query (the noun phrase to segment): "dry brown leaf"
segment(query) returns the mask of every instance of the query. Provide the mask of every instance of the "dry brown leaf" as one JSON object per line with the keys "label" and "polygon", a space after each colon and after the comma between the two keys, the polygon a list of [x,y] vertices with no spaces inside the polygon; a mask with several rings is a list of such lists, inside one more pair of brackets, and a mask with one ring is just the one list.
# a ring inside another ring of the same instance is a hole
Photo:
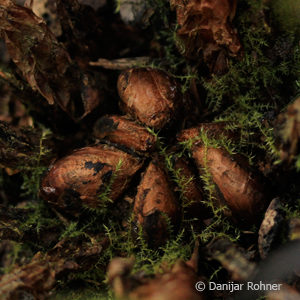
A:
{"label": "dry brown leaf", "polygon": [[230,24],[230,21],[234,18],[236,7],[236,0],[170,0],[171,6],[176,9],[177,17],[177,21],[180,27],[177,33],[179,37],[182,41],[185,47],[184,54],[189,57],[198,56],[202,50],[205,61],[209,60],[212,55],[225,47],[228,51],[230,55],[236,55],[241,47],[237,34]]}
{"label": "dry brown leaf", "polygon": [[254,272],[256,267],[255,263],[249,261],[243,248],[240,247],[226,238],[217,238],[213,240],[206,246],[207,250],[207,255],[212,259],[219,261],[224,268],[228,271],[232,280],[239,281],[243,281],[249,279]]}
{"label": "dry brown leaf", "polygon": [[54,33],[56,37],[59,37],[62,33],[62,31],[60,23],[58,19],[58,16],[56,12],[56,0],[26,0],[24,4],[25,7],[29,8],[33,11],[35,15],[44,19],[46,23],[50,30]]}
{"label": "dry brown leaf", "polygon": [[156,299],[173,300],[185,299],[194,300],[202,300],[206,299],[205,292],[199,292],[195,289],[195,285],[198,280],[203,280],[203,278],[198,276],[192,262],[191,261],[185,262],[181,260],[177,260],[170,270],[166,270],[163,274],[157,273],[154,278],[138,277],[130,274],[134,264],[133,258],[113,258],[108,267],[108,280],[112,288],[117,299],[142,300],[158,300]]}
{"label": "dry brown leaf", "polygon": [[158,299],[171,300],[187,299],[192,300],[202,300],[206,299],[205,294],[196,290],[195,285],[199,280],[199,278],[194,270],[186,263],[184,261],[178,260],[173,267],[171,271],[155,278],[140,286],[128,295],[130,300],[154,300]]}
{"label": "dry brown leaf", "polygon": [[300,139],[300,96],[292,103],[287,107],[287,112],[280,114],[277,120],[277,131],[279,136],[281,140],[280,148],[281,152],[281,159],[291,161],[298,152],[299,143]]}
{"label": "dry brown leaf", "polygon": [[[54,35],[48,28],[43,19],[37,16],[29,9],[15,4],[10,0],[0,0],[0,34],[4,38],[7,48],[12,59],[32,88],[33,90],[37,90],[50,104],[56,103],[74,119],[79,119],[83,117],[99,104],[98,91],[91,87],[90,80],[81,81],[83,76],[80,71],[72,62],[66,50],[59,44]],[[82,108],[78,111],[78,96],[81,95]],[[89,89],[94,92],[85,93],[86,87],[85,81],[89,83]]]}
{"label": "dry brown leaf", "polygon": [[258,247],[261,259],[265,259],[272,250],[278,246],[278,240],[281,238],[279,237],[282,232],[283,225],[285,214],[282,208],[282,204],[279,198],[274,198],[271,202],[265,213],[264,218],[260,226],[258,240]]}
{"label": "dry brown leaf", "polygon": [[71,239],[64,239],[57,243],[54,248],[53,248],[45,254],[38,252],[29,263],[19,267],[17,266],[10,272],[0,277],[0,299],[14,300],[17,299],[48,299],[48,293],[54,286],[57,280],[58,276],[64,273],[79,271],[84,271],[90,268],[95,262],[107,244],[107,242],[105,238],[99,242],[94,239],[88,241],[84,241],[77,238],[73,238]]}

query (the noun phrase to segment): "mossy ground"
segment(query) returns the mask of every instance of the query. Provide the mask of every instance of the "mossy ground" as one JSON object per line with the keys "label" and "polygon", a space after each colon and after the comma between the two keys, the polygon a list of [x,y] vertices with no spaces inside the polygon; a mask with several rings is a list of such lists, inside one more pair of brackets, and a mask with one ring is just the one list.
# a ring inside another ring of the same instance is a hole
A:
{"label": "mossy ground", "polygon": [[[205,70],[194,67],[195,63],[184,58],[177,47],[181,43],[176,36],[177,26],[174,13],[170,9],[168,1],[158,0],[150,0],[155,12],[151,20],[151,26],[154,40],[159,46],[163,54],[162,58],[154,60],[153,66],[168,70],[181,82],[183,93],[189,92],[192,81],[201,89],[201,94],[203,114],[199,114],[198,122],[207,122],[230,121],[240,132],[240,140],[233,142],[226,138],[212,139],[201,133],[200,137],[207,146],[225,147],[232,153],[244,154],[252,166],[257,168],[262,160],[271,165],[267,178],[275,184],[282,167],[274,134],[273,123],[274,119],[300,92],[300,60],[299,33],[300,25],[294,11],[289,9],[291,1],[276,0],[271,8],[264,7],[263,1],[241,0],[234,20],[243,48],[243,56],[228,58],[229,71],[222,75],[211,75]],[[139,228],[135,229],[137,234],[133,235],[131,208],[126,210],[124,218],[128,221],[125,228],[119,219],[113,212],[113,208],[107,196],[112,182],[107,186],[107,190],[98,196],[108,204],[100,210],[86,210],[83,217],[65,223],[54,214],[38,196],[41,177],[47,166],[41,165],[41,158],[47,151],[43,145],[43,140],[50,132],[45,129],[36,157],[31,158],[36,161],[35,167],[30,169],[20,165],[21,174],[17,175],[22,182],[20,193],[24,199],[32,199],[26,207],[34,209],[22,226],[21,231],[35,231],[38,235],[45,229],[57,226],[59,239],[93,235],[101,233],[109,239],[109,246],[94,267],[83,273],[73,274],[59,282],[51,299],[114,299],[106,283],[106,266],[108,261],[116,256],[135,257],[134,272],[142,271],[149,276],[161,271],[162,262],[172,265],[179,258],[188,260],[192,254],[195,241],[199,239],[203,246],[214,237],[226,236],[235,241],[240,241],[243,232],[223,216],[222,209],[213,207],[214,187],[209,172],[204,168],[200,178],[205,192],[205,204],[212,209],[213,215],[210,225],[200,231],[193,228],[193,221],[184,214],[180,227],[175,230],[169,225],[170,238],[167,244],[158,249],[149,248]],[[178,189],[182,204],[188,206],[182,193],[189,178],[182,178],[172,165],[172,153],[168,152],[168,136],[149,130],[158,137],[157,150],[165,160],[166,168]],[[286,199],[285,191],[289,191],[290,200],[284,202],[288,218],[300,215],[299,189],[293,180],[288,186],[276,189],[275,194]],[[25,250],[30,248],[32,255],[37,251],[48,251],[54,244],[43,246],[35,242],[29,243],[16,243],[12,254],[11,267],[1,271],[8,272]],[[225,275],[220,265],[206,264],[206,275],[211,278]],[[182,156],[190,157],[190,143],[186,142],[180,146]],[[4,190],[11,179],[2,171],[0,184]],[[256,236],[258,227],[247,228]],[[294,166],[290,165],[287,172],[295,174]]]}

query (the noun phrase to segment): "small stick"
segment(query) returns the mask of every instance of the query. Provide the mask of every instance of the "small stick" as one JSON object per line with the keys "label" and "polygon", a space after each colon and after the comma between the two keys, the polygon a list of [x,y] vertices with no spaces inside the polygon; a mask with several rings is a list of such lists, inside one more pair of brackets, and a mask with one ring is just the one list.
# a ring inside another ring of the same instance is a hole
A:
{"label": "small stick", "polygon": [[101,67],[105,69],[116,70],[122,70],[135,67],[147,65],[150,61],[150,57],[134,57],[132,58],[125,58],[110,60],[102,58],[99,59],[95,62],[89,62],[89,65],[94,66]]}

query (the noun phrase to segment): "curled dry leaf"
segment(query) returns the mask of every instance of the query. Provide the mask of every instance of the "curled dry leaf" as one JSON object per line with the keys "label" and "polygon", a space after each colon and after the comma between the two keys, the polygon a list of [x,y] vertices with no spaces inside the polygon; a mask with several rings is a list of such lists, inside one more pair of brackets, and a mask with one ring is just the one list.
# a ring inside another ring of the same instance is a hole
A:
{"label": "curled dry leaf", "polygon": [[129,276],[132,270],[134,265],[134,261],[135,261],[133,257],[129,258],[115,257],[110,262],[107,268],[107,277],[109,285],[111,286],[115,296],[122,299],[127,295],[130,290],[132,290],[133,286],[136,282]]}
{"label": "curled dry leaf", "polygon": [[287,112],[280,114],[277,120],[277,128],[278,134],[282,142],[280,146],[281,150],[281,159],[287,160],[291,161],[298,152],[300,136],[300,98],[298,98],[287,107]]}
{"label": "curled dry leaf", "polygon": [[214,182],[222,197],[232,212],[234,218],[246,221],[256,221],[265,207],[267,199],[263,193],[263,188],[259,180],[259,178],[252,173],[244,160],[231,156],[226,150],[202,146],[200,145],[195,147],[194,146],[193,155],[200,172],[206,169],[211,174],[213,182]]}
{"label": "curled dry leaf", "polygon": [[[4,122],[0,122],[0,166],[9,168],[13,169],[17,169],[21,167],[36,166],[36,162],[35,158],[39,155],[40,150],[38,146],[43,139],[43,145],[48,149],[53,149],[53,141],[49,132],[45,130],[36,129],[29,127],[16,130],[10,125]],[[53,154],[49,152],[45,154],[40,161],[41,165],[48,164]]]}
{"label": "curled dry leaf", "polygon": [[60,24],[58,17],[56,13],[56,0],[26,0],[24,4],[24,6],[29,8],[33,11],[35,15],[44,19],[46,23],[50,30],[54,33],[56,37],[60,36],[62,32]]}
{"label": "curled dry leaf", "polygon": [[168,222],[175,224],[177,219],[179,210],[177,201],[171,187],[166,173],[161,165],[156,161],[152,161],[147,168],[142,177],[135,199],[134,208],[134,212],[138,223],[142,228],[150,244],[156,246],[162,244],[165,240],[168,234]]}
{"label": "curled dry leaf", "polygon": [[153,135],[143,127],[139,125],[134,122],[127,119],[126,117],[116,116],[105,116],[99,119],[96,123],[94,127],[94,133],[95,137],[102,139],[106,139],[113,143],[125,146],[134,150],[144,152],[152,150],[155,146],[156,140],[155,136]]}
{"label": "curled dry leaf", "polygon": [[[0,109],[0,121],[4,121],[9,123],[16,124],[20,127],[24,127],[28,126],[33,127],[33,120],[26,108],[21,102],[19,98],[12,92],[8,85],[3,85],[0,89],[1,96]],[[2,73],[0,76],[5,80],[5,74]],[[4,75],[3,78],[1,75]]]}
{"label": "curled dry leaf", "polygon": [[65,40],[64,46],[72,53],[72,57],[81,65],[86,65],[89,59],[99,57],[99,50],[101,51],[101,47],[99,48],[99,40],[104,39],[101,35],[102,31],[101,24],[96,12],[84,3],[82,2],[92,2],[90,1],[66,0],[56,0],[57,13],[62,29],[63,36]]}
{"label": "curled dry leaf", "polygon": [[0,277],[0,298],[5,300],[26,299],[48,299],[48,293],[54,286],[58,277],[63,273],[79,271],[84,271],[90,268],[95,262],[107,244],[106,238],[99,242],[95,242],[97,240],[85,241],[74,238],[61,240],[55,247],[45,254],[38,252],[33,258],[30,263],[14,268],[11,272]]}
{"label": "curled dry leaf", "polygon": [[4,205],[0,205],[0,240],[4,241],[7,240],[20,241],[23,237],[23,232],[20,228],[22,223],[23,223],[30,212],[30,210],[28,209],[20,209],[13,207],[8,208]]}
{"label": "curled dry leaf", "polygon": [[54,286],[55,282],[55,275],[68,268],[71,269],[76,268],[76,266],[71,264],[67,265],[64,264],[64,260],[60,260],[56,262],[56,271],[51,269],[49,262],[44,259],[40,257],[42,255],[36,255],[34,259],[30,263],[16,269],[12,272],[4,275],[0,280],[1,299],[9,300],[29,298],[30,299],[45,299],[47,291],[48,291]]}
{"label": "curled dry leaf", "polygon": [[[99,104],[99,98],[98,91],[90,84],[90,88],[94,90],[96,97],[86,97],[84,92],[86,85],[82,83],[81,77],[83,76],[78,68],[74,66],[66,50],[58,42],[55,36],[48,28],[43,19],[37,16],[29,9],[15,4],[10,0],[0,0],[0,33],[3,37],[10,55],[12,59],[32,88],[37,91],[51,104],[56,103],[66,112],[75,119],[82,118]],[[74,100],[82,102],[82,108],[75,110]],[[80,99],[77,98],[81,95]]]}
{"label": "curled dry leaf", "polygon": [[262,259],[265,259],[269,253],[279,240],[280,233],[282,229],[282,224],[284,220],[285,214],[282,208],[282,204],[279,198],[274,198],[271,202],[267,210],[266,211],[264,219],[261,225],[259,230],[258,245],[260,255]]}
{"label": "curled dry leaf", "polygon": [[205,294],[196,290],[195,285],[200,279],[197,275],[194,269],[190,267],[187,263],[179,260],[175,264],[170,272],[165,273],[151,280],[132,291],[129,295],[129,300],[155,300],[159,299],[168,300],[178,300],[182,299],[197,300],[202,300],[206,299]]}
{"label": "curled dry leaf", "polygon": [[114,258],[109,264],[107,273],[108,281],[112,288],[115,296],[119,299],[140,300],[155,300],[159,299],[166,300],[180,300],[178,299],[201,300],[206,299],[204,292],[199,292],[194,288],[197,281],[204,280],[197,275],[197,270],[198,258],[194,251],[193,256],[190,261],[185,262],[179,259],[171,268],[169,268],[161,274],[156,274],[154,278],[150,278],[133,275],[130,274],[134,265],[134,260],[131,258]]}
{"label": "curled dry leaf", "polygon": [[41,194],[45,200],[63,209],[71,211],[82,203],[93,208],[103,205],[105,200],[101,198],[101,194],[105,193],[105,197],[114,200],[121,194],[128,185],[131,178],[139,169],[142,165],[142,160],[139,158],[115,148],[104,145],[97,145],[99,146],[87,147],[75,151],[71,154],[59,160],[53,164],[42,182],[41,190]]}
{"label": "curled dry leaf", "polygon": [[118,79],[118,91],[123,103],[122,107],[125,112],[130,114],[144,124],[155,129],[160,129],[173,120],[177,114],[182,100],[180,96],[179,87],[175,80],[166,73],[158,69],[144,68],[138,68],[136,69],[130,69],[121,73]]}
{"label": "curled dry leaf", "polygon": [[289,236],[290,240],[300,240],[300,218],[294,218],[290,220],[289,225]]}
{"label": "curled dry leaf", "polygon": [[228,51],[230,55],[236,55],[241,47],[237,34],[230,24],[235,14],[236,4],[236,0],[190,0],[186,1],[180,0],[170,0],[171,6],[176,9],[177,21],[180,27],[177,32],[177,34],[184,44],[184,52],[186,56],[191,57],[198,56],[200,51],[202,51],[205,61],[209,60],[212,55],[225,47]]}
{"label": "curled dry leaf", "polygon": [[212,241],[206,246],[207,250],[207,254],[213,259],[219,261],[222,265],[231,275],[231,280],[243,281],[249,279],[254,273],[256,266],[254,263],[249,261],[246,256],[244,251],[235,244],[229,240],[224,238],[217,238]]}

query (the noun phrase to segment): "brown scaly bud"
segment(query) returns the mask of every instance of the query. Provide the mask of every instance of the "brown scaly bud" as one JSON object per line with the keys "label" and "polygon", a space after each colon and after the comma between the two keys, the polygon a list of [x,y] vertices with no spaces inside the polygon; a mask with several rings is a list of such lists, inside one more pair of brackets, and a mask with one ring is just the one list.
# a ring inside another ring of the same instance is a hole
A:
{"label": "brown scaly bud", "polygon": [[[63,209],[72,210],[77,205],[82,203],[90,207],[94,208],[102,205],[100,195],[107,192],[106,196],[113,200],[119,197],[128,185],[131,178],[139,169],[143,161],[139,158],[110,146],[104,145],[97,145],[76,150],[71,154],[57,161],[51,166],[49,171],[43,180],[41,188],[41,194],[45,200]],[[106,189],[110,185],[109,190]]]}
{"label": "brown scaly bud", "polygon": [[181,195],[182,200],[181,204],[184,208],[186,212],[189,217],[201,219],[209,217],[209,213],[208,209],[203,202],[203,192],[200,187],[200,183],[198,182],[192,169],[188,162],[184,158],[180,157],[174,157],[174,168],[175,172],[178,172],[178,177],[180,178],[179,187]]}
{"label": "brown scaly bud", "polygon": [[151,151],[154,147],[156,142],[155,136],[150,133],[147,129],[124,117],[115,115],[113,116],[104,116],[97,121],[94,127],[94,136],[101,139],[106,139],[113,143],[119,144],[136,151],[143,152]]}
{"label": "brown scaly bud", "polygon": [[232,139],[236,139],[237,138],[237,134],[232,130],[225,128],[230,124],[226,122],[220,122],[216,123],[201,123],[194,127],[182,130],[177,136],[177,141],[182,142],[189,140],[194,140],[194,144],[201,143],[200,136],[202,130],[208,137],[209,138],[215,138],[223,136],[226,138]]}
{"label": "brown scaly bud", "polygon": [[178,215],[178,210],[179,212],[178,204],[173,191],[168,180],[168,178],[162,166],[157,161],[152,161],[147,168],[142,177],[135,199],[134,208],[134,212],[138,223],[142,228],[149,243],[157,246],[163,243],[167,237],[168,233],[168,222],[167,218],[175,225]]}
{"label": "brown scaly bud", "polygon": [[263,192],[263,188],[258,177],[251,172],[246,162],[239,158],[231,156],[226,150],[209,147],[207,148],[200,145],[194,148],[193,152],[193,156],[200,171],[204,168],[208,170],[212,177],[212,179],[221,195],[232,212],[234,218],[247,221],[254,221],[259,217],[266,205],[266,198]]}
{"label": "brown scaly bud", "polygon": [[178,85],[174,79],[166,73],[158,69],[144,68],[128,69],[121,73],[118,79],[118,92],[123,103],[122,108],[125,112],[138,119],[142,123],[155,129],[160,129],[173,120],[176,116],[180,107],[181,99]]}

